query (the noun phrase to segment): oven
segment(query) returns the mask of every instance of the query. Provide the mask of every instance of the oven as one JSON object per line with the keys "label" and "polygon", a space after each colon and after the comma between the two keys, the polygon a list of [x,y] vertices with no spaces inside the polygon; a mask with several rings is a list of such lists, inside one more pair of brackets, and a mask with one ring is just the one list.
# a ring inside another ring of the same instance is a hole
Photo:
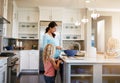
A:
{"label": "oven", "polygon": [[[7,62],[7,83],[16,83],[17,75],[17,70],[16,63],[18,60],[18,58],[14,56],[15,54],[11,52],[2,52],[0,55],[1,56],[8,57]],[[0,81],[0,83],[1,83],[1,82]]]}

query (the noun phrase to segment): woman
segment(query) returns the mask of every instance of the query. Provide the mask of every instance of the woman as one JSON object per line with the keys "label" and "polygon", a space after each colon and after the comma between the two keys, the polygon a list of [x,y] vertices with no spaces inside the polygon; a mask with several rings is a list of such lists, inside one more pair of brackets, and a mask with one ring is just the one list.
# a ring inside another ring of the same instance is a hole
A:
{"label": "woman", "polygon": [[[45,33],[43,37],[43,47],[44,49],[47,44],[51,44],[56,48],[55,51],[54,56],[53,56],[55,59],[59,59],[59,56],[62,48],[58,45],[58,41],[56,41],[55,36],[56,36],[55,32],[56,32],[57,25],[56,22],[52,21],[52,23],[51,21],[45,31]],[[62,79],[63,73],[63,64],[60,64],[60,72],[61,80],[64,80]],[[56,75],[57,70],[55,73],[55,77]]]}
{"label": "woman", "polygon": [[43,37],[43,47],[44,49],[47,44],[53,44],[51,45],[55,46],[56,50],[54,56],[55,60],[56,59],[59,57],[61,48],[58,44],[57,46],[58,41],[57,43],[55,37],[56,35],[55,34],[57,26],[57,25],[53,20],[52,23],[51,21],[45,31],[45,35]]}

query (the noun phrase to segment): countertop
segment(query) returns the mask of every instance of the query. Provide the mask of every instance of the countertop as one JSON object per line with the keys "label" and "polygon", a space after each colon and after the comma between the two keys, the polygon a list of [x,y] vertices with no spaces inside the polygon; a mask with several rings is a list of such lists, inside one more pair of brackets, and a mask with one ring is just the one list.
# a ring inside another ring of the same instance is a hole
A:
{"label": "countertop", "polygon": [[7,57],[0,57],[0,60],[9,58]]}
{"label": "countertop", "polygon": [[76,57],[78,58],[71,57],[61,56],[63,55],[60,56],[63,61],[67,63],[93,63],[91,64],[96,63],[106,63],[115,64],[113,63],[118,64],[120,64],[120,58],[114,58],[108,59],[110,58],[106,59],[102,57],[87,57],[89,56],[83,57]]}

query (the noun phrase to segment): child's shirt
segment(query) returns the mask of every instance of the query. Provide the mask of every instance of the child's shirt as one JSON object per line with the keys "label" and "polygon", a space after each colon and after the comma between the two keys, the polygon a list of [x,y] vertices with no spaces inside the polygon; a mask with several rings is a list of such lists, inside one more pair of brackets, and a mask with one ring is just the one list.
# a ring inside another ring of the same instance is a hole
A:
{"label": "child's shirt", "polygon": [[50,61],[49,59],[48,61],[44,62],[44,68],[45,72],[44,75],[47,76],[55,76],[55,70],[51,62]]}

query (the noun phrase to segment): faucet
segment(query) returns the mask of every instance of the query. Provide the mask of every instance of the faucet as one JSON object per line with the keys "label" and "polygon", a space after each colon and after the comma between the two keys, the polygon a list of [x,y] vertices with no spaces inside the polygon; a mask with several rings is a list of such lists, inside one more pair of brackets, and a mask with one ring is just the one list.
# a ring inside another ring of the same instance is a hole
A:
{"label": "faucet", "polygon": [[77,42],[71,42],[74,44],[78,45],[78,49],[80,53],[81,45]]}

